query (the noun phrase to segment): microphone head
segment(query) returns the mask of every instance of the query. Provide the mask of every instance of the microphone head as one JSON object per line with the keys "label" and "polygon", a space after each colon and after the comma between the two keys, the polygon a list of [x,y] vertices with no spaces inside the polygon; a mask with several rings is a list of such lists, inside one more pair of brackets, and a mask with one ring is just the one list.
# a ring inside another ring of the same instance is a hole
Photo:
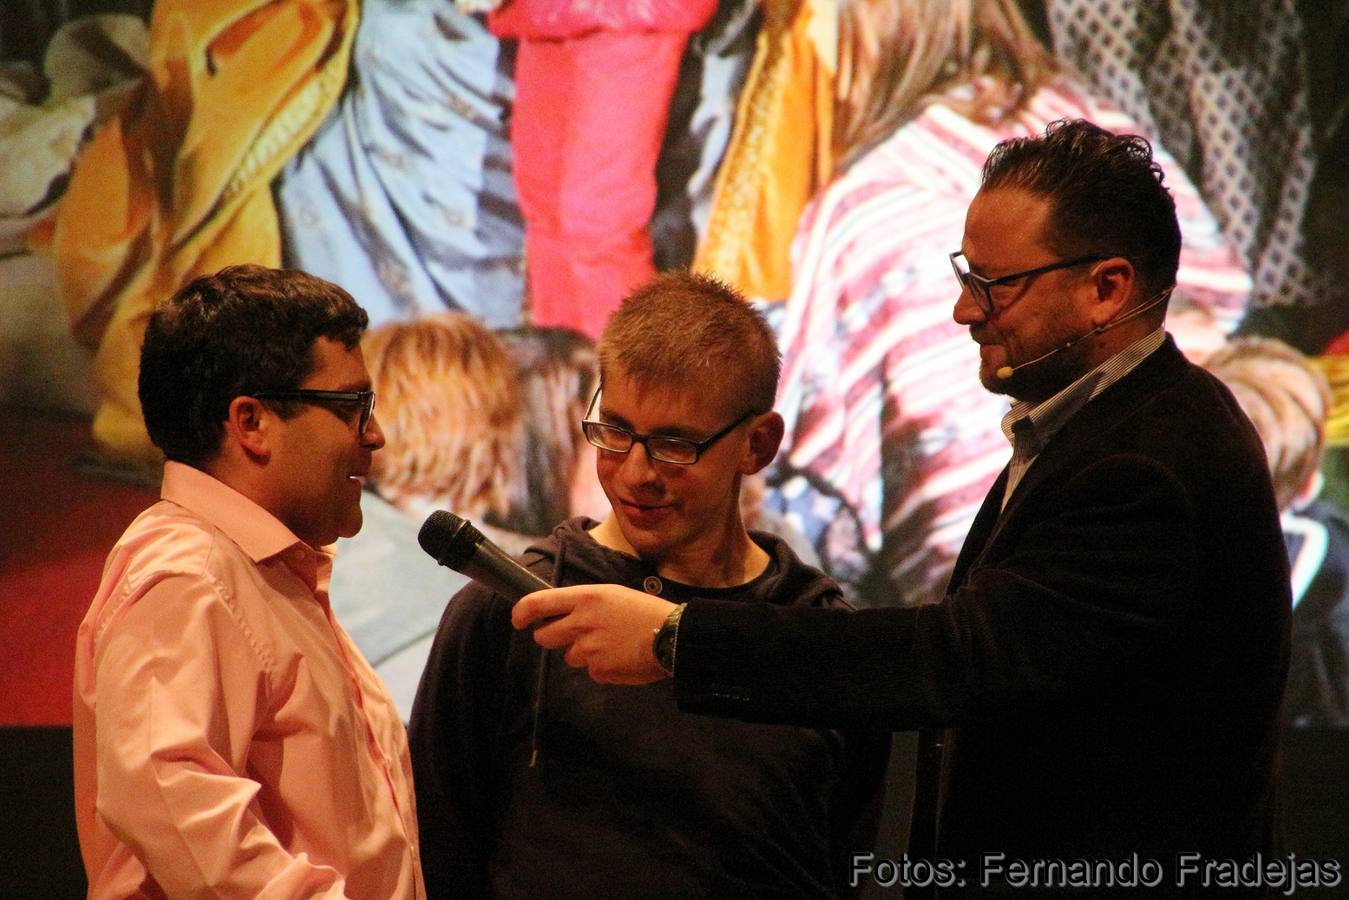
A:
{"label": "microphone head", "polygon": [[995,377],[1001,380],[1006,380],[1011,378],[1015,371],[1014,367],[1005,365],[999,368],[995,371]]}
{"label": "microphone head", "polygon": [[418,535],[418,544],[440,564],[457,570],[462,565],[473,555],[483,535],[467,520],[447,511],[439,510],[432,513],[423,524]]}

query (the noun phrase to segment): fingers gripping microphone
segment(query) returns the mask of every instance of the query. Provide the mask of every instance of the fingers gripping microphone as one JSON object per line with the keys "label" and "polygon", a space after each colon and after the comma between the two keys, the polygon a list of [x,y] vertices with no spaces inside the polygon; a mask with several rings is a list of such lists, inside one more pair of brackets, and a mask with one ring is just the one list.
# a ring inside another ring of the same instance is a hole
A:
{"label": "fingers gripping microphone", "polygon": [[1010,379],[1016,371],[1039,363],[1044,360],[1068,349],[1080,342],[1126,322],[1142,314],[1166,300],[1170,295],[1172,288],[1167,288],[1154,297],[1151,301],[1121,317],[1099,325],[1087,332],[1033,359],[1015,366],[1005,365],[995,370],[995,376],[1001,380]]}
{"label": "fingers gripping microphone", "polygon": [[534,591],[549,588],[549,584],[520,565],[489,540],[467,520],[442,509],[431,514],[420,529],[418,536],[419,546],[439,563],[465,575],[512,601]]}

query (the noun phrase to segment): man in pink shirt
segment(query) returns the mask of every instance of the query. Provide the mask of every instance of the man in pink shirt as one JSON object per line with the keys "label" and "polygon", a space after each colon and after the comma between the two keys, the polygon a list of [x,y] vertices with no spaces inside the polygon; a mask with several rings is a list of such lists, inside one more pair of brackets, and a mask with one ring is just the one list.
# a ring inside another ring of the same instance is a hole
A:
{"label": "man in pink shirt", "polygon": [[166,456],[161,500],[134,521],[114,548],[77,640],[73,729],[77,826],[92,898],[183,896],[424,898],[406,733],[383,686],[331,612],[327,591],[334,540],[360,530],[362,484],[384,436],[373,415],[374,395],[358,343],[367,315],[342,288],[300,272],[236,265],[192,282],[150,316],[142,351],[138,391],[150,437]]}

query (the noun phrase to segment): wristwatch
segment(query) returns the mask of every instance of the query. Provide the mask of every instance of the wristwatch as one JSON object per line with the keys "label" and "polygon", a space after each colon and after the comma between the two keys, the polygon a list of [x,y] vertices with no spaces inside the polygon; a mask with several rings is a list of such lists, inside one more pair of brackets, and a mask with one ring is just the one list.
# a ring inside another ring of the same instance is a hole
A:
{"label": "wristwatch", "polygon": [[661,627],[653,630],[653,653],[658,664],[666,675],[673,676],[675,664],[678,627],[680,619],[687,604],[679,604],[669,613]]}

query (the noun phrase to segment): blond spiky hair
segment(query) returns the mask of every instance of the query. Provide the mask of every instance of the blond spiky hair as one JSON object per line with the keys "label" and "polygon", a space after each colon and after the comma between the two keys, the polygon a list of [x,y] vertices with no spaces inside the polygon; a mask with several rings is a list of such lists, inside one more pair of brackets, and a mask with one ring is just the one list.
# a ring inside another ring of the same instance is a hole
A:
{"label": "blond spiky hair", "polygon": [[780,368],[780,356],[773,333],[760,313],[749,305],[738,290],[710,276],[680,270],[656,275],[629,295],[609,320],[598,346],[602,380],[618,369],[643,389],[695,391],[704,396],[722,398],[727,413],[770,410],[774,403]]}

